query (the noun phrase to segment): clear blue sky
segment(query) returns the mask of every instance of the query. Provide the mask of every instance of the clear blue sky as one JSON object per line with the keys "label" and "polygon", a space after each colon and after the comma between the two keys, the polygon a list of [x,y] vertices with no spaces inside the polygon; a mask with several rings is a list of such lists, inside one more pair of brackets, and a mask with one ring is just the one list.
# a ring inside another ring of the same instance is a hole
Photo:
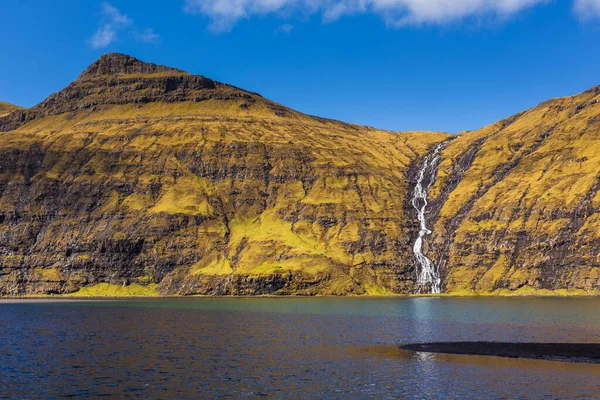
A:
{"label": "clear blue sky", "polygon": [[2,0],[0,32],[0,99],[27,107],[36,104],[68,84],[89,64],[105,52],[123,52],[147,61],[173,66],[260,93],[268,98],[306,113],[393,130],[419,129],[456,132],[480,127],[530,107],[549,98],[577,93],[600,83],[600,0],[362,0],[234,0],[203,0],[112,0],[108,2],[68,0],[39,1],[29,0]]}

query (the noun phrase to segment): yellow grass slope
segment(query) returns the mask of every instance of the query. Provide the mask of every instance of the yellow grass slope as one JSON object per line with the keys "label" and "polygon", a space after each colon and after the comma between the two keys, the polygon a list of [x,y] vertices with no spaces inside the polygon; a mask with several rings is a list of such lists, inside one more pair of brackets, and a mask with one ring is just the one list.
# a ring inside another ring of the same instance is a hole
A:
{"label": "yellow grass slope", "polygon": [[561,290],[580,294],[597,293],[600,279],[600,86],[578,95],[547,101],[532,109],[477,131],[465,133],[451,143],[442,153],[444,159],[439,168],[439,178],[431,193],[442,207],[435,228],[433,248],[443,255],[442,264],[446,290],[451,293],[520,292],[524,294],[543,294]]}
{"label": "yellow grass slope", "polygon": [[13,112],[14,111],[22,109],[21,107],[11,104],[6,102],[0,101],[0,117],[3,117]]}

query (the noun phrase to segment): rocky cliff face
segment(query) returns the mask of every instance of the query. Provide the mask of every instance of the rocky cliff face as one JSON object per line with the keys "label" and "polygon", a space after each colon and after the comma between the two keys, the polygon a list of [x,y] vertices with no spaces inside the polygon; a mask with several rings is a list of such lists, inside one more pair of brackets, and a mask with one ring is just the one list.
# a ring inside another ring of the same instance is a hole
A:
{"label": "rocky cliff face", "polygon": [[544,290],[569,290],[579,293],[597,293],[600,282],[600,86],[579,95],[547,101],[532,109],[477,131],[463,133],[443,151],[438,180],[431,193],[433,200],[434,238],[428,242],[433,259],[440,263],[446,293],[492,292],[545,293]]}
{"label": "rocky cliff face", "polygon": [[372,294],[409,293],[415,290],[411,247],[416,225],[406,206],[410,190],[408,173],[433,145],[449,137],[445,133],[389,132],[304,115],[272,102],[256,94],[167,67],[152,65],[121,54],[108,54],[92,65],[72,84],[31,109],[12,112],[0,120],[0,295],[125,293],[174,295],[205,294]]}

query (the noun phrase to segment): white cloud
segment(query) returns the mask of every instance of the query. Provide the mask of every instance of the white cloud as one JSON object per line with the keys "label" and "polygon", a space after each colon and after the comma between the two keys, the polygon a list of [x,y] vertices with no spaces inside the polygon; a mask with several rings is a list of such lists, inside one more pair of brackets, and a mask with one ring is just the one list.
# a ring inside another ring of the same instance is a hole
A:
{"label": "white cloud", "polygon": [[[117,40],[119,33],[133,26],[133,22],[130,18],[108,2],[101,3],[101,11],[102,19],[99,27],[92,37],[90,38],[89,43],[93,48],[105,48]],[[153,43],[158,40],[159,35],[149,28],[140,32],[136,30],[132,31],[132,35],[136,40],[148,43]]]}
{"label": "white cloud", "polygon": [[151,28],[147,28],[141,32],[136,31],[135,33],[134,31],[134,38],[138,40],[139,41],[146,43],[156,43],[160,37],[160,35],[154,32],[155,31]]}
{"label": "white cloud", "polygon": [[109,3],[105,2],[102,5],[102,11],[104,15],[108,18],[113,25],[118,26],[126,26],[131,24],[131,20],[127,16],[123,14],[116,8]]}
{"label": "white cloud", "polygon": [[110,24],[105,24],[98,28],[98,29],[90,39],[90,45],[94,48],[103,48],[109,45],[115,40],[116,36],[116,31],[114,27]]}
{"label": "white cloud", "polygon": [[[336,20],[343,16],[356,14],[371,13],[378,15],[390,26],[397,27],[408,25],[435,24],[443,24],[471,17],[482,17],[486,16],[507,17],[538,4],[545,3],[551,0],[185,0],[184,10],[189,13],[206,15],[212,20],[209,29],[220,32],[230,30],[239,20],[271,14],[278,14],[288,16],[294,13],[300,13],[306,15],[318,14],[325,22]],[[600,0],[574,0],[577,1],[598,3]]]}
{"label": "white cloud", "polygon": [[373,10],[383,16],[389,25],[398,27],[406,25],[442,24],[471,17],[493,16],[498,17],[508,17],[535,5],[546,2],[546,0],[371,0]]}
{"label": "white cloud", "polygon": [[282,24],[277,30],[277,32],[289,35],[292,31],[294,27],[294,25],[286,23],[287,24]]}
{"label": "white cloud", "polygon": [[90,40],[90,45],[94,48],[102,48],[106,47],[115,41],[119,32],[132,23],[131,19],[130,19],[109,3],[105,2],[101,4],[102,18],[103,22]]}
{"label": "white cloud", "polygon": [[574,5],[573,7],[574,11],[581,19],[586,20],[594,18],[600,18],[600,0],[574,0]]}

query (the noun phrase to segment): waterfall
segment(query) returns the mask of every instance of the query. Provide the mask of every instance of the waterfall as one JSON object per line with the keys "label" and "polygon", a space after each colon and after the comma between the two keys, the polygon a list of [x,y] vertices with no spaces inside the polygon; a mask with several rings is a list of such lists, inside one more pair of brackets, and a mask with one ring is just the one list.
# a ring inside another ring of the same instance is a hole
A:
{"label": "waterfall", "polygon": [[[417,283],[420,287],[419,294],[422,287],[429,286],[432,294],[437,294],[441,293],[441,279],[439,275],[439,269],[429,258],[424,255],[422,250],[424,237],[433,233],[427,228],[426,213],[426,208],[428,204],[427,197],[427,190],[434,184],[438,166],[440,159],[440,151],[450,142],[443,142],[436,146],[432,154],[425,157],[423,164],[418,176],[413,195],[412,202],[413,207],[416,209],[420,226],[419,234],[414,244],[413,249],[416,264],[417,276]],[[425,184],[426,177],[429,181]]]}

